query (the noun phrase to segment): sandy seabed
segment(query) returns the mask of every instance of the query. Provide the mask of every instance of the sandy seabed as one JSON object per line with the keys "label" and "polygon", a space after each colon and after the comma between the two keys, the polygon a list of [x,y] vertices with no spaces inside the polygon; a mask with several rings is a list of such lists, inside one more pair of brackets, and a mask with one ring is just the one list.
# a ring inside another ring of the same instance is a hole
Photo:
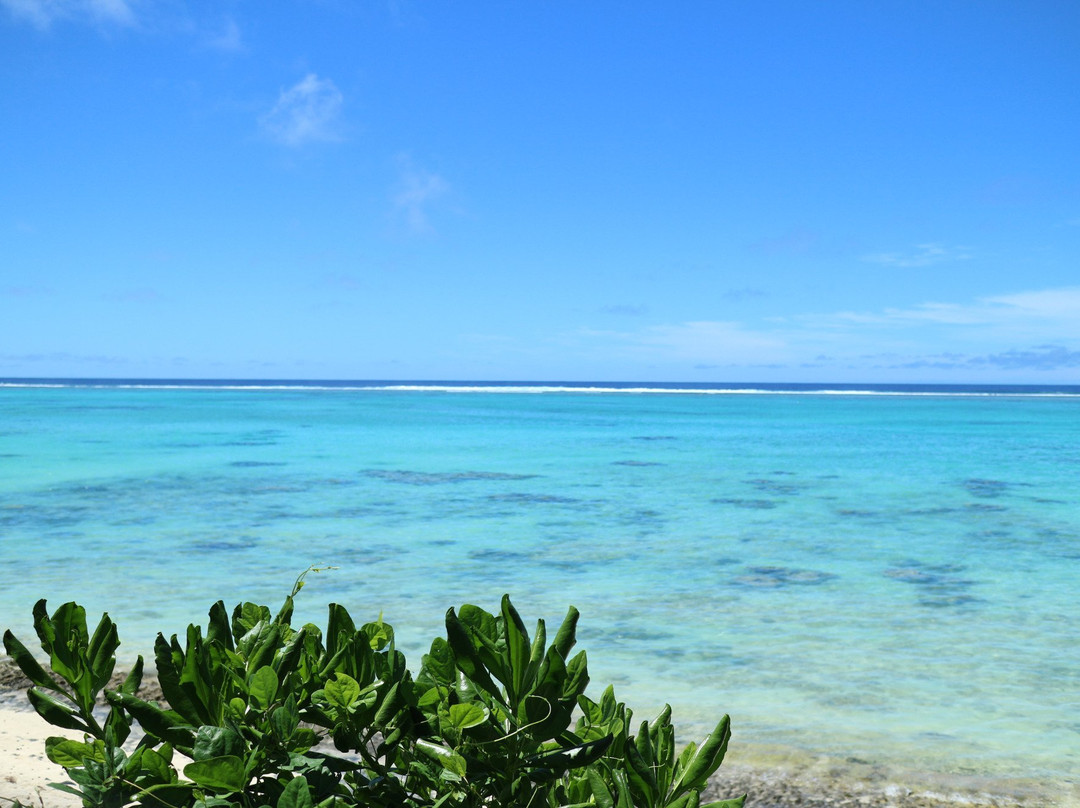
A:
{"label": "sandy seabed", "polygon": [[[1041,808],[1080,808],[1080,782],[1051,784],[1035,780],[998,780],[904,771],[867,763],[816,756],[805,751],[776,747],[740,747],[736,737],[725,761],[705,795],[712,800],[747,794],[746,808],[936,808],[966,806]],[[13,800],[39,808],[78,808],[79,798],[52,788],[49,783],[68,782],[64,770],[47,759],[44,749],[45,738],[56,734],[79,739],[80,733],[51,727],[30,708],[21,691],[28,685],[8,661],[0,659],[0,808],[7,808]],[[153,689],[156,683],[147,680],[143,689]]]}

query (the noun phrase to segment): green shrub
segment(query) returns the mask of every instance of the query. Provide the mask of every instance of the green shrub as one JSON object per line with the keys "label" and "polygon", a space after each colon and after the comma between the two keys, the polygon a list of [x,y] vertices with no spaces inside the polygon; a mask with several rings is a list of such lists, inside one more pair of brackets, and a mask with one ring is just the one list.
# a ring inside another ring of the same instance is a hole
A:
{"label": "green shrub", "polygon": [[[144,664],[141,656],[119,689],[108,689],[120,639],[107,614],[89,636],[84,608],[67,602],[49,617],[44,600],[34,606],[34,627],[54,675],[48,674],[10,630],[3,635],[6,650],[33,684],[27,695],[35,710],[52,725],[84,732],[83,741],[52,737],[45,742],[48,759],[63,767],[74,785],[55,786],[79,796],[87,808],[116,808],[134,804],[157,807],[342,808],[349,806],[515,807],[694,808],[707,781],[722,761],[731,733],[726,715],[700,746],[691,743],[677,755],[669,708],[631,734],[631,713],[608,686],[597,703],[584,695],[589,680],[585,651],[570,657],[579,613],[572,606],[549,645],[543,620],[530,635],[507,595],[495,615],[469,604],[446,612],[446,637],[435,638],[414,680],[395,644],[393,628],[380,620],[357,627],[345,607],[331,603],[325,632],[312,624],[292,628],[293,599],[303,584],[303,575],[276,616],[266,607],[244,602],[229,615],[220,601],[211,607],[206,630],[189,625],[184,643],[158,635],[153,654],[166,707],[138,697]],[[122,748],[136,723],[144,734],[135,747]],[[109,707],[103,722],[93,712],[100,694]],[[711,803],[712,808],[738,808],[744,798]]]}

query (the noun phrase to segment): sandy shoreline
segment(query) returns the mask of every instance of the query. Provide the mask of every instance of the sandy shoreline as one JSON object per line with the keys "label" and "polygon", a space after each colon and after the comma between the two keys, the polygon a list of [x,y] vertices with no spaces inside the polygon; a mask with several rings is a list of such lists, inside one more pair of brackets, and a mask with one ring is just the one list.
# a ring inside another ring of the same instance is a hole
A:
{"label": "sandy shoreline", "polygon": [[[1053,785],[1034,780],[1004,780],[898,771],[867,763],[823,757],[792,749],[739,746],[736,738],[707,795],[714,800],[748,793],[747,808],[879,808],[940,808],[947,806],[1017,806],[1025,808],[1080,808],[1080,783]],[[13,800],[42,808],[76,808],[80,799],[50,787],[49,783],[66,781],[65,772],[45,757],[44,740],[52,734],[78,738],[77,732],[63,731],[48,724],[30,709],[21,691],[28,685],[6,659],[0,659],[0,808],[5,808]],[[156,686],[148,676],[147,688]]]}

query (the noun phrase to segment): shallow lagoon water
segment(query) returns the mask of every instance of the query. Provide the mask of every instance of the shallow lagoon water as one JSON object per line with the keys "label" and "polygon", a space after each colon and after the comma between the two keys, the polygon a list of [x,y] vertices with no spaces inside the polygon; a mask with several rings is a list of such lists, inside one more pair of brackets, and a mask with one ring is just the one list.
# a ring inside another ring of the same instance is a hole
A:
{"label": "shallow lagoon water", "polygon": [[449,606],[471,601],[492,610],[508,591],[524,616],[558,622],[571,602],[582,611],[578,645],[588,650],[594,687],[609,683],[644,718],[669,701],[686,740],[700,734],[725,711],[733,716],[735,743],[779,745],[930,771],[1068,780],[1080,769],[1080,643],[1074,615],[1080,553],[1080,396],[954,395],[693,394],[476,389],[128,388],[110,385],[0,388],[0,621],[29,642],[31,604],[74,599],[117,620],[127,657],[150,650],[156,631],[179,632],[218,599],[277,603],[308,564],[332,564],[338,569],[311,576],[299,603],[299,618],[322,622],[327,601],[343,602],[360,620],[385,615],[415,666]]}

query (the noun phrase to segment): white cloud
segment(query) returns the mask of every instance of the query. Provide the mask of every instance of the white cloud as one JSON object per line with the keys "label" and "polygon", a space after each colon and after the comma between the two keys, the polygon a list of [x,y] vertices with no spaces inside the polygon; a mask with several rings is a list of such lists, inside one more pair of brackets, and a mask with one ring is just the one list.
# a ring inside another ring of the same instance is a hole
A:
{"label": "white cloud", "polygon": [[41,29],[47,29],[55,22],[67,20],[78,21],[90,20],[94,22],[124,25],[134,25],[135,16],[127,0],[0,0],[0,4],[14,17],[25,21]]}
{"label": "white cloud", "polygon": [[1080,365],[1080,286],[983,297],[964,303],[927,302],[918,306],[875,311],[801,315],[782,319],[762,319],[754,323],[730,321],[696,321],[617,331],[580,330],[566,347],[594,359],[627,360],[681,368],[812,368],[827,374],[831,369],[848,375],[862,371],[898,370],[915,374],[959,374],[971,378],[1001,373],[1042,372],[1066,373]]}
{"label": "white cloud", "polygon": [[336,141],[341,139],[338,129],[338,120],[343,102],[343,95],[330,79],[320,80],[315,73],[309,73],[295,85],[281,92],[273,108],[260,119],[260,124],[267,135],[277,142],[293,147],[316,141]]}
{"label": "white cloud", "polygon": [[781,362],[792,355],[782,335],[752,330],[738,323],[721,321],[695,321],[677,324],[651,326],[637,331],[607,331],[582,329],[572,339],[575,351],[594,354],[597,358],[605,354],[613,354],[622,359],[632,359],[645,362],[678,363],[688,365],[753,365]]}
{"label": "white cloud", "polygon": [[1080,323],[1080,287],[1072,287],[1019,293],[986,298],[982,300],[983,304],[1007,309],[1017,316],[1044,319],[1062,319]]}
{"label": "white cloud", "polygon": [[907,309],[886,309],[880,312],[844,312],[831,315],[811,315],[800,319],[804,324],[824,327],[875,326],[889,328],[909,328],[920,325],[935,325],[947,327],[962,327],[982,333],[991,330],[1027,333],[1037,338],[1041,335],[1054,338],[1080,338],[1080,287],[1066,287],[977,298],[971,303],[951,303],[929,302]]}
{"label": "white cloud", "polygon": [[779,359],[786,345],[782,337],[764,332],[748,330],[739,323],[720,321],[697,321],[674,325],[663,325],[650,327],[639,337],[642,344],[657,347],[678,356],[706,361],[737,360],[752,354],[756,362],[764,360],[767,354],[771,360]]}
{"label": "white cloud", "polygon": [[869,262],[898,267],[922,267],[947,262],[966,260],[972,258],[967,247],[947,247],[934,243],[923,243],[915,246],[914,250],[907,252],[893,252],[863,255],[862,260]]}
{"label": "white cloud", "polygon": [[441,176],[416,166],[406,157],[400,157],[401,172],[398,187],[393,197],[394,209],[413,233],[429,233],[433,231],[429,218],[428,210],[433,202],[447,193],[450,186]]}

